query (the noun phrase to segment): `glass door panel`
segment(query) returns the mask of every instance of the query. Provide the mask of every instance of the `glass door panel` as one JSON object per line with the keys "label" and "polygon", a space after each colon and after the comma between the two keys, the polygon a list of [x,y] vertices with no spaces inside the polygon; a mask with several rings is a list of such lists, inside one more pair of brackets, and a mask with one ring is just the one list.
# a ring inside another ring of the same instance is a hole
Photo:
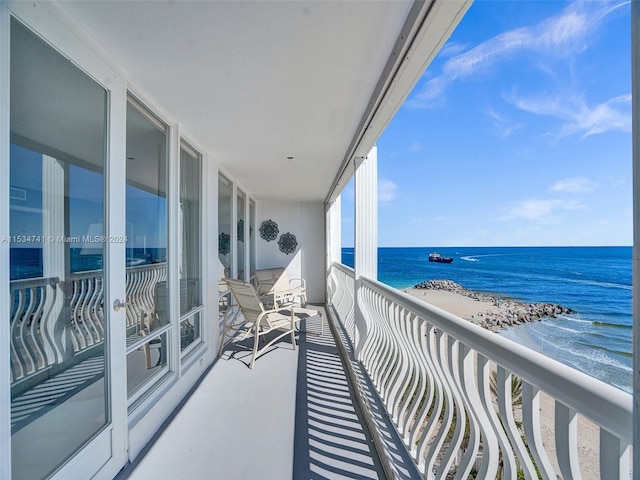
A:
{"label": "glass door panel", "polygon": [[179,213],[180,245],[179,267],[180,285],[180,349],[184,351],[201,340],[201,326],[200,311],[202,307],[202,279],[201,230],[201,156],[187,145],[183,143],[180,150],[180,209]]}
{"label": "glass door panel", "polygon": [[232,215],[231,215],[233,187],[231,182],[223,176],[219,174],[218,193],[218,230],[219,274],[219,279],[231,278],[231,265],[233,253],[233,249],[231,243],[231,223]]}
{"label": "glass door panel", "polygon": [[127,335],[127,382],[130,402],[136,399],[167,369],[170,341],[166,338],[170,335],[169,300],[167,277],[168,214],[167,203],[168,181],[168,127],[130,96],[127,107],[126,146],[127,151],[126,184],[126,219],[127,241],[126,249]]}
{"label": "glass door panel", "polygon": [[237,197],[237,261],[238,263],[237,278],[243,280],[245,279],[246,260],[245,255],[245,195],[242,191],[238,190]]}
{"label": "glass door panel", "polygon": [[6,307],[10,312],[11,443],[13,479],[38,479],[46,477],[84,445],[110,422],[110,400],[106,365],[109,314],[104,307],[104,268],[105,168],[107,145],[107,92],[78,68],[16,20],[11,20],[11,92],[10,206],[10,304]]}
{"label": "glass door panel", "polygon": [[250,252],[250,276],[253,276],[255,270],[256,252],[255,224],[256,222],[256,214],[255,201],[251,200],[249,205],[250,205],[249,213],[250,217],[249,230]]}

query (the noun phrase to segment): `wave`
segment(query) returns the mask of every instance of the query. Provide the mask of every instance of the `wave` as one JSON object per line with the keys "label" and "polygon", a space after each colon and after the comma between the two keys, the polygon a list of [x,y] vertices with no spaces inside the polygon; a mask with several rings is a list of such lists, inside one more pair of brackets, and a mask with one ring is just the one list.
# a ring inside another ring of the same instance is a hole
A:
{"label": "wave", "polygon": [[547,322],[546,324],[547,326],[552,328],[562,330],[571,333],[579,334],[583,333],[583,331],[570,328],[561,326],[554,322]]}
{"label": "wave", "polygon": [[[571,356],[575,359],[584,359],[591,363],[607,365],[620,371],[629,372],[633,371],[632,367],[621,362],[604,352],[609,349],[607,349],[590,345],[584,350],[574,348],[576,344],[567,342],[563,344],[558,343],[559,338],[537,333],[539,338],[552,347],[563,353]],[[585,371],[591,371],[591,368],[584,368],[584,364],[580,370]],[[569,360],[567,357],[565,361]]]}
{"label": "wave", "polygon": [[565,281],[569,283],[574,283],[593,286],[609,288],[614,288],[628,290],[633,290],[633,287],[630,285],[621,284],[609,282],[601,282],[592,280],[567,279],[563,278],[559,280]]}
{"label": "wave", "polygon": [[585,320],[580,319],[573,316],[563,315],[558,315],[557,319],[558,318],[559,318],[570,321],[576,323],[593,325],[593,321]]}
{"label": "wave", "polygon": [[630,330],[632,329],[632,326],[630,325],[617,324],[608,322],[600,321],[593,321],[592,324],[596,326],[610,327],[615,328]]}
{"label": "wave", "polygon": [[631,352],[619,350],[614,349],[599,345],[595,345],[588,343],[579,341],[575,343],[577,343],[584,346],[588,348],[592,348],[601,350],[605,352],[620,355],[628,358],[632,358],[634,356]]}
{"label": "wave", "polygon": [[517,256],[521,254],[496,253],[498,254],[486,254],[472,255],[468,255],[461,257],[460,258],[467,261],[475,262],[479,261],[478,258],[488,257],[509,256]]}

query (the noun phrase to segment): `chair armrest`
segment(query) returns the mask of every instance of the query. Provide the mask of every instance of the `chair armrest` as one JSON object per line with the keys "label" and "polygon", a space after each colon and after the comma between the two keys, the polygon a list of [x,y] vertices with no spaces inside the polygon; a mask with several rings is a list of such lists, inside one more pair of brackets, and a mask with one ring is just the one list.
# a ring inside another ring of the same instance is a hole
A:
{"label": "chair armrest", "polygon": [[290,315],[292,328],[295,328],[295,313],[293,307],[278,307],[266,310],[265,310],[258,315],[256,322],[256,326],[258,329],[262,321],[265,317],[270,327],[272,327],[268,319],[268,315],[274,313],[279,313],[285,311],[290,312]]}
{"label": "chair armrest", "polygon": [[[290,289],[292,290],[296,288],[301,288],[306,290],[306,282],[304,279],[300,278],[291,278],[289,282]],[[300,284],[296,286],[292,286],[296,282]]]}

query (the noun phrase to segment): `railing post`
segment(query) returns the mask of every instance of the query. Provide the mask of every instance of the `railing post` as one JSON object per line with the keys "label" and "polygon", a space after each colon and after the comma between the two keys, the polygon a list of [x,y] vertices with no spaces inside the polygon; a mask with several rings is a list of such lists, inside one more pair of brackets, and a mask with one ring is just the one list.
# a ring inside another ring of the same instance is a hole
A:
{"label": "railing post", "polygon": [[355,162],[355,224],[354,255],[355,285],[355,347],[354,352],[355,358],[359,360],[368,329],[366,318],[362,306],[360,277],[365,276],[377,281],[377,148],[375,145],[365,158],[357,158]]}

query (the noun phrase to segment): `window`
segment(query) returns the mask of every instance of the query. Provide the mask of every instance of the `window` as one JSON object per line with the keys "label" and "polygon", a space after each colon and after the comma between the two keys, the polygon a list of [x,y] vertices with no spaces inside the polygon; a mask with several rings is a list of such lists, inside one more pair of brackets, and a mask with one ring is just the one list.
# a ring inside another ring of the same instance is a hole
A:
{"label": "window", "polygon": [[126,171],[126,215],[127,237],[126,253],[127,331],[127,381],[129,398],[132,402],[141,396],[161,373],[167,371],[169,353],[168,349],[170,330],[167,257],[168,233],[168,127],[134,98],[129,96],[127,108]]}
{"label": "window", "polygon": [[246,263],[245,253],[246,249],[245,228],[246,221],[245,216],[245,212],[246,196],[242,191],[238,190],[237,193],[237,266],[237,278],[245,281]]}
{"label": "window", "polygon": [[180,152],[180,206],[179,210],[180,246],[179,272],[180,282],[180,347],[182,352],[201,338],[202,279],[201,230],[201,156],[183,142]]}
{"label": "window", "polygon": [[232,200],[233,188],[231,181],[222,175],[219,175],[218,192],[218,247],[219,269],[219,279],[231,278],[231,271],[233,250],[231,243]]}

